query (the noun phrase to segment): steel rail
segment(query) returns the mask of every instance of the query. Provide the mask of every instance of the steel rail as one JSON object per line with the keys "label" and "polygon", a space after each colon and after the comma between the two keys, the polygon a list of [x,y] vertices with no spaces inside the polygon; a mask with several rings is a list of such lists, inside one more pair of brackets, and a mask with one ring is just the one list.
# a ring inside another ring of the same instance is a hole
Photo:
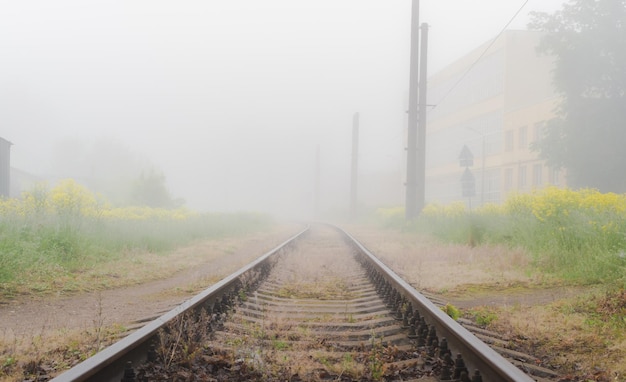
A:
{"label": "steel rail", "polygon": [[205,307],[209,307],[224,297],[236,287],[241,277],[251,271],[260,270],[269,263],[269,259],[276,255],[300,238],[308,231],[309,226],[254,261],[208,288],[119,341],[104,349],[100,352],[80,363],[52,380],[52,382],[113,381],[118,381],[122,380],[127,362],[137,365],[148,359],[148,353],[150,349],[150,344],[156,339],[160,329],[177,317],[185,313],[195,311]]}
{"label": "steel rail", "polygon": [[[257,274],[259,278],[267,276],[271,267],[270,259],[280,253],[308,231],[307,227],[266,254],[171,310],[114,344],[55,378],[52,382],[85,381],[115,381],[134,380],[133,378],[125,379],[124,375],[127,364],[138,365],[148,360],[151,346],[158,339],[159,331],[176,318],[186,313],[196,312],[203,308],[215,312],[233,295],[240,291],[245,274]],[[456,354],[461,354],[467,370],[478,370],[484,381],[517,381],[524,382],[533,380],[456,322],[411,286],[383,263],[357,240],[341,228],[332,226],[343,234],[368,272],[373,273],[389,287],[423,317],[428,324],[436,329],[439,338],[446,338],[449,348]]]}
{"label": "steel rail", "polygon": [[348,233],[339,227],[334,227],[346,236],[353,245],[356,251],[366,258],[366,261],[373,265],[376,269],[392,287],[408,300],[412,305],[425,319],[427,323],[436,327],[439,338],[447,338],[449,348],[457,354],[461,354],[466,366],[470,371],[479,370],[483,381],[501,382],[500,381],[530,382],[534,380],[504,358],[446,314],[383,263],[362,244]]}

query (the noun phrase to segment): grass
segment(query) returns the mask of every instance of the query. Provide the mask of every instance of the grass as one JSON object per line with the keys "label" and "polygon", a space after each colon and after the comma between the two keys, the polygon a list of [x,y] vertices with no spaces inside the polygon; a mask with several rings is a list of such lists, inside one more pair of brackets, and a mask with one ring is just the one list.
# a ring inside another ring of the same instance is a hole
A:
{"label": "grass", "polygon": [[624,313],[624,290],[608,292],[592,292],[583,294],[577,297],[561,300],[549,305],[530,306],[515,306],[491,308],[479,308],[472,310],[477,317],[477,321],[483,319],[485,325],[494,330],[512,334],[511,341],[540,359],[546,364],[558,367],[559,372],[565,376],[574,375],[582,380],[597,381],[620,381],[626,379],[626,368],[623,363],[626,353],[626,343]]}
{"label": "grass", "polygon": [[331,277],[320,275],[317,279],[309,282],[295,281],[283,285],[276,293],[277,296],[285,298],[300,299],[335,300],[349,300],[357,297],[357,294],[348,290],[345,280],[335,277]]}
{"label": "grass", "polygon": [[175,210],[141,207],[116,208],[108,206],[87,190],[72,182],[65,182],[49,192],[39,187],[23,195],[21,199],[0,199],[0,299],[7,299],[23,293],[36,293],[77,291],[110,287],[129,266],[136,271],[143,264],[150,264],[155,257],[169,256],[177,248],[202,241],[237,236],[267,229],[273,224],[268,216],[254,213],[218,214],[199,214],[179,209]]}
{"label": "grass", "polygon": [[441,307],[442,312],[443,311],[450,317],[455,321],[459,319],[461,315],[461,313],[459,309],[453,305],[449,303],[448,302],[445,306]]}
{"label": "grass", "polygon": [[417,220],[408,223],[404,221],[402,209],[379,210],[377,217],[380,225],[403,231],[430,235],[445,243],[466,245],[471,247],[480,246],[503,246],[511,250],[522,249],[532,256],[532,271],[553,276],[581,284],[599,284],[626,285],[626,195],[600,193],[594,190],[573,190],[553,188],[549,188],[528,194],[513,195],[501,205],[486,205],[468,212],[463,203],[454,203],[448,206],[427,205]]}
{"label": "grass", "polygon": [[125,328],[118,326],[112,327],[96,327],[78,330],[66,329],[52,332],[44,327],[34,330],[32,335],[28,337],[14,337],[10,340],[0,340],[0,381],[47,380],[46,376],[53,370],[64,370],[89,357],[116,341],[119,336],[125,332]]}
{"label": "grass", "polygon": [[[210,277],[219,278],[225,267],[242,260],[226,260],[236,245],[232,242],[252,233],[268,231],[274,224],[268,216],[254,213],[219,214],[199,214],[180,209],[174,210],[140,207],[113,208],[71,180],[50,191],[38,187],[17,199],[0,199],[0,302],[34,296],[59,295],[127,286],[170,276],[177,271],[212,261],[215,269]],[[105,327],[101,306],[89,328],[56,330],[45,326],[31,336],[14,333],[7,328],[0,333],[0,381],[39,380],[54,370],[63,370],[92,355],[117,339],[126,329],[116,324]],[[190,284],[182,288],[199,289],[200,285]],[[195,281],[206,286],[211,280]],[[230,249],[222,248],[230,242]]]}
{"label": "grass", "polygon": [[478,307],[470,309],[468,313],[471,318],[478,324],[482,326],[487,326],[496,320],[497,320],[498,316],[496,309],[491,308],[482,306],[483,307]]}
{"label": "grass", "polygon": [[[417,287],[439,291],[443,290],[471,295],[482,289],[467,284],[484,285],[497,289],[512,285],[600,285],[599,291],[575,298],[533,307],[516,305],[497,308],[476,307],[469,312],[480,324],[512,333],[521,345],[538,351],[537,356],[561,368],[562,372],[586,376],[588,380],[625,380],[626,374],[622,360],[626,357],[624,288],[626,284],[624,256],[624,212],[621,196],[599,194],[594,192],[549,191],[515,199],[501,207],[488,206],[470,215],[456,207],[440,207],[423,215],[415,223],[405,224],[401,209],[382,211],[378,217],[380,225],[390,228],[364,243],[387,264]],[[118,210],[115,216],[86,215],[78,219],[59,214],[37,212],[31,218],[7,211],[5,200],[0,208],[0,286],[5,299],[24,293],[45,293],[109,287],[135,277],[142,279],[156,277],[178,261],[162,239],[171,233],[175,244],[202,239],[202,232],[212,232],[213,237],[236,236],[249,230],[262,229],[269,223],[264,216],[243,215],[251,220],[248,227],[233,226],[237,216],[225,215],[210,215],[182,221],[153,214],[146,220],[121,219],[122,212]],[[57,354],[57,362],[71,363],[93,351],[93,343],[108,338],[106,332],[97,333],[93,330],[94,340],[82,336],[89,344],[79,344],[70,340],[76,334],[68,335],[63,345],[55,346],[55,341],[49,341],[52,350],[46,350],[37,335],[20,343],[1,343],[0,362],[2,373],[21,368],[37,370],[28,360]],[[315,257],[299,259],[293,269],[307,269],[311,262],[323,262],[328,255],[322,249]],[[20,285],[14,269],[28,269],[29,281]],[[266,351],[278,357],[277,347],[289,340],[276,338]],[[30,357],[17,356],[16,348],[29,348]],[[99,237],[105,242],[118,241],[126,244],[109,247],[100,243]],[[333,360],[332,367],[343,368],[347,360]],[[182,231],[193,233],[178,241]],[[154,270],[154,264],[162,264],[163,270]]]}
{"label": "grass", "polygon": [[[481,306],[466,310],[464,314],[480,324],[513,336],[513,340],[548,363],[555,366],[566,376],[576,375],[580,380],[601,381],[626,380],[626,369],[623,364],[626,353],[626,238],[626,194],[603,194],[597,191],[549,188],[526,194],[513,195],[501,205],[487,205],[469,212],[462,203],[454,203],[448,206],[428,205],[416,221],[406,223],[402,208],[379,210],[374,220],[378,225],[388,229],[384,236],[396,237],[396,242],[370,242],[370,248],[395,270],[419,288],[437,292],[446,291],[446,295],[469,299],[484,297],[483,285],[497,295],[506,292],[511,285],[528,285],[527,291],[537,286],[550,288],[566,285],[589,291],[576,298],[559,298],[551,303],[489,307]],[[432,272],[438,277],[439,281],[430,279]]]}
{"label": "grass", "polygon": [[[118,286],[122,280],[129,280],[123,274],[136,273],[133,278],[140,280],[158,278],[165,272],[173,272],[178,269],[169,264],[169,270],[157,268],[163,262],[161,258],[172,256],[174,249],[206,240],[213,240],[225,237],[231,237],[266,229],[270,227],[270,219],[240,216],[199,217],[185,222],[143,222],[133,229],[129,223],[109,222],[95,222],[100,229],[92,231],[91,222],[84,222],[81,228],[57,230],[54,226],[28,227],[29,233],[26,238],[6,231],[7,224],[0,223],[0,255],[0,299],[12,298],[15,294],[83,291]],[[185,236],[182,232],[185,226],[197,227],[195,233]],[[210,227],[221,223],[220,230],[213,231]],[[146,265],[157,264],[156,269]]]}

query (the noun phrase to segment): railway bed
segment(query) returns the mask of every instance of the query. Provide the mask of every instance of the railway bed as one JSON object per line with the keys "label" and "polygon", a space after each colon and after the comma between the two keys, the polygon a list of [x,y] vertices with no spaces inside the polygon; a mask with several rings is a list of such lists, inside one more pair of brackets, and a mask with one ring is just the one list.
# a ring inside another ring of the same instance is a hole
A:
{"label": "railway bed", "polygon": [[[255,380],[280,381],[397,381],[539,381],[558,380],[556,373],[532,366],[532,358],[504,348],[496,335],[465,323],[474,334],[449,317],[433,302],[419,293],[389,269],[346,232],[331,226],[317,224],[304,230],[265,255],[172,310],[153,320],[113,345],[57,377],[52,381],[224,381]],[[485,343],[492,343],[505,358]]]}

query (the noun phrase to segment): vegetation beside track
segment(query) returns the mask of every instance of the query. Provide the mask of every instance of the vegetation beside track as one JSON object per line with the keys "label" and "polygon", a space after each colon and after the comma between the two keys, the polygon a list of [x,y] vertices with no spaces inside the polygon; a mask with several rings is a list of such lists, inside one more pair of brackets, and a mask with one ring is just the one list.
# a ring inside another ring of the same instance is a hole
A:
{"label": "vegetation beside track", "polygon": [[431,234],[443,242],[467,244],[471,246],[504,244],[510,248],[523,248],[533,256],[533,270],[549,274],[578,283],[587,284],[608,283],[626,285],[626,194],[605,194],[589,189],[577,191],[557,188],[549,188],[526,194],[514,194],[501,205],[489,204],[470,210],[466,209],[464,202],[458,202],[447,205],[428,204],[417,220],[406,224],[402,208],[377,210],[378,220],[385,226],[408,231]]}
{"label": "vegetation beside track", "polygon": [[[473,257],[485,249],[503,246],[510,249],[512,256],[519,257],[522,250],[530,260],[523,271],[549,286],[562,285],[589,287],[589,291],[573,298],[559,299],[553,303],[534,306],[475,307],[465,312],[467,316],[491,328],[511,333],[521,345],[537,350],[565,374],[584,376],[583,380],[600,381],[625,380],[626,370],[622,361],[626,355],[626,220],[626,194],[601,193],[591,189],[575,191],[568,189],[549,188],[526,194],[514,194],[501,205],[488,204],[469,211],[462,201],[445,206],[432,204],[426,206],[418,219],[407,224],[402,208],[377,210],[375,220],[381,225],[390,229],[410,234],[432,236],[445,245],[459,244],[471,247]],[[485,286],[499,292],[503,284]],[[511,266],[522,264],[518,259],[511,259]],[[454,294],[462,293],[462,285]],[[472,293],[469,289],[465,297],[469,298]]]}
{"label": "vegetation beside track", "polygon": [[[196,213],[182,208],[170,209],[143,207],[115,207],[72,180],[65,180],[50,190],[44,186],[38,186],[22,195],[20,199],[0,199],[0,300],[23,294],[82,291],[140,282],[153,278],[163,277],[162,268],[156,273],[145,264],[159,263],[158,259],[167,256],[175,248],[203,240],[240,235],[266,229],[273,224],[267,215],[251,213],[222,214]],[[169,272],[177,271],[169,264]]]}

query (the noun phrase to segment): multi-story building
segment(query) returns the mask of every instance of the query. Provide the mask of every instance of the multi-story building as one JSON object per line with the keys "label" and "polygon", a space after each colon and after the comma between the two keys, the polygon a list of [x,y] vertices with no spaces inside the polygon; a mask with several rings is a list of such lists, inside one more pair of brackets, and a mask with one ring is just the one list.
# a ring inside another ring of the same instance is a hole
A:
{"label": "multi-story building", "polygon": [[552,85],[551,71],[553,66],[553,58],[537,53],[536,49],[541,37],[540,32],[522,31],[507,31],[496,40],[478,48],[429,78],[428,87],[428,104],[432,105],[428,111],[426,150],[426,202],[446,203],[461,200],[470,200],[462,194],[461,178],[465,170],[459,163],[459,155],[465,145],[474,156],[473,166],[469,167],[475,179],[475,195],[470,202],[475,205],[483,203],[503,201],[510,192],[519,191],[524,192],[551,184],[564,185],[564,174],[548,167],[531,148],[532,142],[541,136],[546,121],[554,117],[559,97]]}

